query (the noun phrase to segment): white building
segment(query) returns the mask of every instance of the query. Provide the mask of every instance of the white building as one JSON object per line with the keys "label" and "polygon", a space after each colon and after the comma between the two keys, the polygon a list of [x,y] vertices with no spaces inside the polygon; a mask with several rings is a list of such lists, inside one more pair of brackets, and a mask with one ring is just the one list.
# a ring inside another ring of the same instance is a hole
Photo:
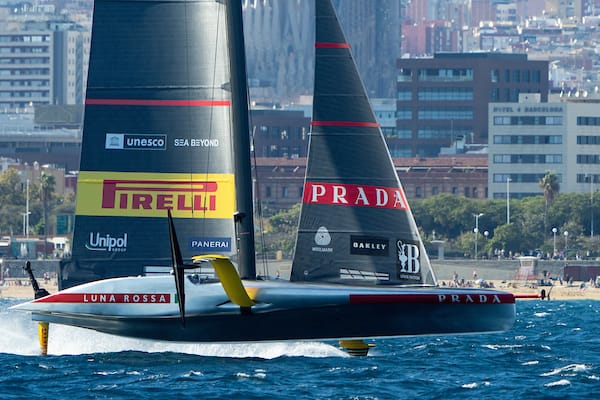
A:
{"label": "white building", "polygon": [[33,106],[53,104],[83,104],[89,52],[89,31],[70,23],[56,24],[51,28],[34,26],[34,30],[24,26],[21,30],[6,31],[0,26],[0,112],[6,113],[31,111]]}
{"label": "white building", "polygon": [[557,175],[560,186],[560,192],[587,192],[594,190],[594,185],[600,182],[600,99],[587,97],[553,98],[547,103],[539,103],[539,95],[520,95],[519,103],[489,103],[489,149],[488,198],[505,198],[509,192],[511,198],[522,198],[527,196],[544,194],[538,183],[547,172],[552,172]]}

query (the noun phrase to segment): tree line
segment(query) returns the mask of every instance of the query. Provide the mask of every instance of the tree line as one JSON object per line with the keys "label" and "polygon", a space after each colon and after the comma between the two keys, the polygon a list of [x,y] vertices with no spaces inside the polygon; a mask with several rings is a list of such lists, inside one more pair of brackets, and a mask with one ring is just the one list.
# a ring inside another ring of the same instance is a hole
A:
{"label": "tree line", "polygon": [[[509,200],[510,220],[507,221],[507,199],[482,200],[447,194],[441,194],[411,201],[411,208],[423,239],[431,254],[435,254],[431,244],[433,240],[444,242],[446,256],[475,257],[475,243],[477,243],[477,257],[494,257],[499,254],[510,255],[530,255],[581,257],[600,257],[600,197],[597,193],[560,193],[556,175],[548,172],[539,182],[543,195]],[[50,235],[56,233],[56,219],[59,214],[75,214],[75,199],[72,192],[60,197],[55,192],[56,181],[53,176],[42,172],[38,179],[29,182],[29,215],[30,235]],[[27,198],[27,188],[17,170],[8,169],[0,174],[0,236],[17,235],[22,234]],[[263,234],[258,237],[257,249],[270,255],[281,251],[285,257],[292,256],[301,206],[297,205],[290,209],[277,212],[260,224]],[[598,233],[594,232],[595,224]]]}
{"label": "tree line", "polygon": [[59,196],[55,193],[56,181],[54,176],[42,171],[38,178],[28,181],[24,181],[17,170],[10,168],[0,173],[0,232],[0,236],[22,235],[26,230],[26,211],[29,210],[29,235],[51,235],[56,233],[56,215],[61,214],[74,214],[75,206],[74,195],[70,193],[64,196]]}

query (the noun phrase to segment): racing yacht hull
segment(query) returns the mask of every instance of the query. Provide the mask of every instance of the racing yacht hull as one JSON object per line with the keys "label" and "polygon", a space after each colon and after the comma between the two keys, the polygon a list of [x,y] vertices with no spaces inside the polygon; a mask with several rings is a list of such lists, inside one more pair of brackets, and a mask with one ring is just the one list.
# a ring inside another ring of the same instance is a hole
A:
{"label": "racing yacht hull", "polygon": [[427,287],[417,288],[394,287],[390,288],[364,288],[335,285],[290,283],[285,281],[244,281],[244,286],[256,303],[249,311],[231,303],[220,282],[194,284],[186,280],[186,306],[185,325],[181,319],[171,276],[150,277],[115,278],[71,288],[43,298],[19,305],[13,308],[32,312],[34,320],[77,326],[120,336],[186,342],[243,342],[289,340],[380,337],[433,334],[451,334],[504,331],[512,326],[516,314],[513,294],[492,290]]}

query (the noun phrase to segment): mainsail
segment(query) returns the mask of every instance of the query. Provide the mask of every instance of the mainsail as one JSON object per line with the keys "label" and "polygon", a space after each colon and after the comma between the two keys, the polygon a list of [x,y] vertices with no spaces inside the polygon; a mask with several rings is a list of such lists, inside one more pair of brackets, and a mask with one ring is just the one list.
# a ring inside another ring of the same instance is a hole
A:
{"label": "mainsail", "polygon": [[332,5],[329,1],[316,1],[315,79],[314,84],[313,116],[303,200],[291,280],[296,281],[326,281],[338,283],[361,285],[435,284],[434,274],[380,128],[373,113],[362,82]]}
{"label": "mainsail", "polygon": [[[72,257],[61,266],[61,289],[89,281],[112,277],[143,274],[171,265],[166,209],[172,209],[184,259],[202,253],[217,253],[233,256],[239,252],[235,237],[234,214],[251,216],[251,194],[238,181],[251,181],[246,177],[236,178],[234,164],[246,174],[250,172],[249,157],[249,138],[244,58],[235,56],[244,50],[243,42],[229,38],[242,38],[240,1],[191,0],[171,1],[147,0],[95,0],[89,72],[88,78]],[[246,224],[252,218],[239,218],[249,253],[254,256],[252,228]],[[239,135],[239,160],[234,157],[233,131]],[[236,189],[243,198],[235,199]],[[245,262],[251,270],[255,264]],[[241,274],[254,276],[252,271]],[[234,60],[236,69],[230,67]]]}

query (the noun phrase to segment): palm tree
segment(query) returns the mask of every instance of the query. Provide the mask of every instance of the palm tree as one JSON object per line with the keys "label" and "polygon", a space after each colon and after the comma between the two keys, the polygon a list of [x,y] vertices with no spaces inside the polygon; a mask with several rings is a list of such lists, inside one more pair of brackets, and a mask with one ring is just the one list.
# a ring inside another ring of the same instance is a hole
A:
{"label": "palm tree", "polygon": [[547,217],[548,207],[553,201],[560,188],[557,175],[553,172],[547,171],[545,175],[540,179],[539,184],[540,187],[543,191],[545,201],[544,216],[544,232],[547,232]]}

